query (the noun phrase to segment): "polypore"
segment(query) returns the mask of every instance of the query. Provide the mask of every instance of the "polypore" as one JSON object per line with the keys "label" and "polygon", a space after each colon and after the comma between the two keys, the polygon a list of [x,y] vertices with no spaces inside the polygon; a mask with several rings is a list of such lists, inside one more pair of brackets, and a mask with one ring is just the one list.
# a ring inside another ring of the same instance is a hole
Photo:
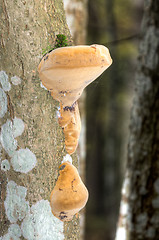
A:
{"label": "polypore", "polygon": [[[75,46],[58,48],[45,55],[41,61],[38,68],[40,79],[42,80],[42,84],[50,91],[53,98],[61,103],[61,117],[58,122],[65,122],[65,116],[70,117],[68,121],[70,125],[75,123],[75,119],[77,118],[79,122],[75,125],[80,125],[80,120],[78,109],[78,107],[74,108],[74,106],[81,95],[85,87],[93,81],[107,69],[111,65],[112,61],[110,56],[109,51],[105,46],[99,45],[93,45],[89,46]],[[71,151],[66,147],[67,153],[72,154],[76,149],[78,143],[79,134],[75,134],[74,141],[77,145],[72,148]],[[64,133],[66,132],[65,129],[67,125],[65,125],[64,129]],[[74,135],[72,133],[72,141]],[[66,134],[65,136],[65,144],[66,142]],[[76,108],[77,110],[78,113],[76,113]],[[73,127],[71,127],[72,132]],[[80,129],[80,127],[77,128]]]}
{"label": "polypore", "polygon": [[79,175],[77,170],[75,166],[68,162],[65,162],[59,166],[60,170],[59,172],[59,176],[55,186],[52,192],[51,193],[50,201],[52,212],[54,215],[62,221],[68,221],[72,220],[73,216],[81,210],[85,205],[88,199],[88,192]]}
{"label": "polypore", "polygon": [[78,144],[79,134],[80,136],[81,124],[79,111],[78,106],[77,100],[72,106],[68,108],[68,107],[63,108],[62,104],[60,104],[60,110],[61,116],[59,119],[59,124],[63,129],[63,130],[65,137],[65,143],[66,151],[70,154],[71,154],[75,151]]}

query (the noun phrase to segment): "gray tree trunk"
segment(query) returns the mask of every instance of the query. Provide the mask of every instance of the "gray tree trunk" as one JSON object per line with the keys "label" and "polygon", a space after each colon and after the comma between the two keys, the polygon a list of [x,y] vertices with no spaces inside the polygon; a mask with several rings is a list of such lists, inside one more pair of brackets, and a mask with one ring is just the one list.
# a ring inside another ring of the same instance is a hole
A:
{"label": "gray tree trunk", "polygon": [[[78,217],[74,217],[73,221],[64,224],[52,215],[49,203],[50,194],[54,186],[58,176],[58,167],[61,161],[66,154],[62,130],[58,125],[57,116],[58,108],[59,104],[52,98],[49,92],[42,88],[40,82],[37,70],[38,65],[42,56],[42,50],[54,45],[56,34],[64,34],[70,39],[70,34],[66,22],[63,8],[63,4],[61,0],[47,0],[39,1],[31,0],[27,1],[23,0],[0,0],[0,96],[0,150],[1,172],[0,178],[1,186],[0,219],[1,217],[0,234],[0,240],[10,239],[45,240],[79,239],[79,221]],[[73,156],[73,163],[77,165],[77,157],[75,153]]]}
{"label": "gray tree trunk", "polygon": [[130,137],[128,151],[128,160],[127,171],[122,193],[121,212],[119,222],[119,227],[117,233],[117,240],[121,239],[138,240],[159,240],[159,0],[154,0],[152,1],[145,1],[144,16],[142,28],[142,34],[139,53],[138,64],[138,68],[136,78],[136,93],[134,99],[131,117],[130,132]]}

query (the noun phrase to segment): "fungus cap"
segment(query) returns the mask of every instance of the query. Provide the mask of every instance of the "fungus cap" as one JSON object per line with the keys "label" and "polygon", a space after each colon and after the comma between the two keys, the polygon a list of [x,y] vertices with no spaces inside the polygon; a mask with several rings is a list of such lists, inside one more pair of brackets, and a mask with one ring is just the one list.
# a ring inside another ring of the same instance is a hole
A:
{"label": "fungus cap", "polygon": [[43,85],[49,90],[51,91],[53,98],[61,102],[63,107],[68,106],[72,106],[73,103],[80,97],[82,93],[84,88],[93,81],[107,69],[111,65],[112,61],[110,56],[109,51],[105,46],[95,44],[90,46],[74,46],[58,48],[45,55],[41,61],[38,67],[39,75]]}
{"label": "fungus cap", "polygon": [[60,170],[58,179],[54,188],[51,194],[50,201],[52,212],[56,217],[63,221],[68,221],[72,220],[73,216],[82,209],[85,205],[88,199],[88,192],[79,175],[77,170],[72,164],[68,162],[64,162],[64,163],[60,165]]}

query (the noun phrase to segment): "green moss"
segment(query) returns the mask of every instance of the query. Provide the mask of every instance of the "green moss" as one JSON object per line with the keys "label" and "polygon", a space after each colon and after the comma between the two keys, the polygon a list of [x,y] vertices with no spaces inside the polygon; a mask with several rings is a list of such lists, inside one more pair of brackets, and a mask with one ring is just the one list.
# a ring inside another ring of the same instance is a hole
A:
{"label": "green moss", "polygon": [[56,42],[54,50],[55,49],[61,47],[63,47],[68,46],[67,39],[67,37],[66,36],[62,34],[58,34],[56,37]]}
{"label": "green moss", "polygon": [[56,34],[55,46],[53,47],[49,45],[46,47],[48,48],[42,49],[42,54],[44,55],[50,52],[55,49],[60,47],[64,47],[68,46],[67,39],[67,37],[66,36],[62,34],[58,34],[57,36]]}

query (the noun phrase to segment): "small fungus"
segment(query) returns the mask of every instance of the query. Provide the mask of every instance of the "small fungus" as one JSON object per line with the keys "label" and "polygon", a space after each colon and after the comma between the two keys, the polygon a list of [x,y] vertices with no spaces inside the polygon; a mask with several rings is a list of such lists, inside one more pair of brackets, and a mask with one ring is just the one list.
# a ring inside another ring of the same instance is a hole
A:
{"label": "small fungus", "polygon": [[71,111],[66,109],[66,108],[67,107],[63,108],[61,103],[60,113],[59,124],[63,129],[63,130],[65,137],[65,143],[66,151],[70,154],[74,153],[76,149],[78,144],[78,140],[80,135],[81,125],[80,116],[77,102],[75,102],[73,106]]}
{"label": "small fungus", "polygon": [[[88,85],[98,77],[112,64],[112,60],[108,50],[105,46],[96,44],[89,46],[78,46],[64,47],[58,48],[45,55],[39,64],[38,69],[39,75],[43,85],[50,91],[53,98],[61,103],[61,109],[60,111],[62,116],[59,120],[60,125],[64,128],[65,140],[65,144],[69,141],[68,146],[66,145],[66,149],[69,154],[71,154],[75,151],[78,144],[81,123],[80,122],[80,117],[78,108],[77,101],[81,95],[85,87]],[[68,141],[68,136],[72,136]],[[63,125],[64,121],[66,123],[64,127]],[[70,135],[67,131],[71,131]],[[72,144],[70,141],[72,137]],[[75,146],[70,148],[71,145]],[[72,126],[75,125],[75,128]]]}
{"label": "small fungus", "polygon": [[51,194],[50,201],[51,199],[51,205],[52,213],[58,218],[62,221],[71,221],[74,215],[77,213],[85,206],[88,199],[88,191],[85,186],[80,177],[77,170],[72,164],[68,162],[65,162],[59,166],[60,170],[58,179],[54,188]]}

